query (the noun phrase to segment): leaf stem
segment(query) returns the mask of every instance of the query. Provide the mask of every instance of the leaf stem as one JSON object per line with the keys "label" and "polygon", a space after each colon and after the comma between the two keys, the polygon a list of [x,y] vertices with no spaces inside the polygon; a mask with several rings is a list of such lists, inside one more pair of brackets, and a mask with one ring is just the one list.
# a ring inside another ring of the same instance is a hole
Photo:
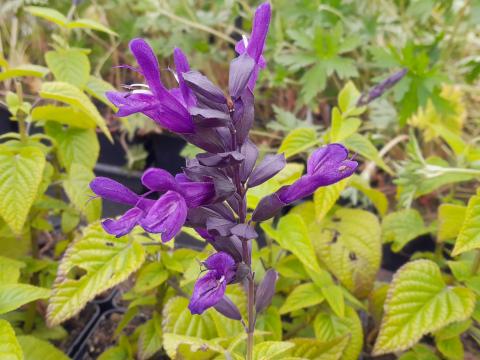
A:
{"label": "leaf stem", "polygon": [[477,274],[480,268],[480,251],[478,248],[475,253],[475,256],[472,264],[471,271],[471,275],[474,276]]}

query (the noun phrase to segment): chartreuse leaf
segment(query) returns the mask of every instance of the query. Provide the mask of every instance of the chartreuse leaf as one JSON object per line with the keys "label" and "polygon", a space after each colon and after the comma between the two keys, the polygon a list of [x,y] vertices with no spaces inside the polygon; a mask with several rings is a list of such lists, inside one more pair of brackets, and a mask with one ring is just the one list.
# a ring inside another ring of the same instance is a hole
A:
{"label": "chartreuse leaf", "polygon": [[0,215],[10,227],[14,233],[19,234],[21,233],[31,207],[37,195],[46,162],[44,153],[37,148],[31,147],[21,147],[17,149],[10,149],[6,146],[0,146]]}
{"label": "chartreuse leaf", "polygon": [[123,335],[120,338],[117,345],[109,348],[101,354],[98,358],[98,360],[131,360],[133,357],[133,353],[132,348],[129,341],[127,337]]}
{"label": "chartreuse leaf", "polygon": [[346,288],[359,298],[367,297],[372,288],[377,272],[380,266],[381,254],[381,245],[380,226],[376,216],[363,210],[345,209],[339,209],[330,217],[326,218],[320,225],[311,223],[309,230],[310,238],[314,243],[318,256],[333,274]]}
{"label": "chartreuse leaf", "polygon": [[377,210],[379,214],[383,217],[386,213],[388,209],[388,200],[385,194],[378,190],[373,188],[361,177],[357,175],[353,175],[350,179],[349,186],[353,187],[361,192],[370,200]]}
{"label": "chartreuse leaf", "polygon": [[25,263],[13,259],[7,258],[9,257],[0,256],[0,284],[6,284],[17,283],[20,276],[20,269],[25,267]]}
{"label": "chartreuse leaf", "polygon": [[42,18],[64,27],[68,24],[68,20],[63,14],[56,10],[51,8],[43,7],[31,6],[29,6],[24,9],[27,11],[31,14],[38,17]]}
{"label": "chartreuse leaf", "polygon": [[20,77],[25,77],[29,76],[42,78],[49,73],[49,69],[45,67],[37,65],[29,64],[22,64],[24,65],[19,65],[15,67],[10,67],[0,73],[0,81],[6,80],[11,78]]}
{"label": "chartreuse leaf", "polygon": [[452,256],[456,256],[464,252],[475,249],[480,248],[480,195],[475,195],[470,198],[465,214],[465,217],[458,236],[456,240],[454,248],[452,252]]}
{"label": "chartreuse leaf", "polygon": [[[78,313],[85,305],[97,295],[125,280],[142,265],[145,258],[145,252],[141,242],[143,237],[139,235],[133,235],[116,238],[105,233],[99,224],[89,225],[83,232],[83,235],[77,239],[67,250],[60,264],[47,311],[47,323],[51,326],[56,325]],[[85,270],[84,274],[79,276],[79,269]]]}
{"label": "chartreuse leaf", "polygon": [[91,19],[83,18],[82,19],[78,19],[70,22],[68,23],[67,27],[72,29],[76,28],[89,29],[98,31],[106,33],[113,35],[118,35],[114,31],[100,23]]}
{"label": "chartreuse leaf", "polygon": [[420,236],[429,232],[429,228],[424,225],[423,219],[418,211],[414,209],[407,209],[388,214],[383,220],[382,226],[383,240],[385,243],[392,242],[392,250],[396,252],[400,251],[408,242]]}
{"label": "chartreuse leaf", "polygon": [[280,314],[277,308],[271,305],[268,309],[258,316],[256,323],[256,329],[268,333],[268,335],[264,335],[264,340],[282,341],[282,322]]}
{"label": "chartreuse leaf", "polygon": [[464,347],[460,336],[450,338],[441,340],[435,340],[437,348],[440,352],[446,359],[451,360],[464,360]]}
{"label": "chartreuse leaf", "polygon": [[96,123],[96,124],[104,133],[111,142],[112,140],[111,135],[106,125],[104,120],[93,103],[91,101],[82,91],[73,85],[63,82],[47,82],[42,84],[40,92],[40,96],[46,99],[56,100],[68,104],[81,111],[92,120]]}
{"label": "chartreuse leaf", "polygon": [[298,286],[294,288],[292,292],[288,295],[284,303],[280,309],[280,314],[285,314],[293,311],[312,306],[317,305],[323,302],[325,298],[322,292],[322,289],[317,286],[313,283],[306,283]]}
{"label": "chartreuse leaf", "polygon": [[60,49],[58,50],[50,51],[45,54],[45,59],[49,68],[55,76],[55,80],[65,82],[82,89],[86,84],[89,78],[90,70],[90,63],[86,54],[81,49]]}
{"label": "chartreuse leaf", "polygon": [[439,268],[434,262],[427,260],[418,260],[406,264],[396,272],[389,289],[385,306],[385,312],[377,339],[374,347],[373,354],[378,355],[407,349],[420,340],[423,335],[436,331],[454,322],[465,320],[472,314],[476,299],[475,294],[467,288],[446,286]]}
{"label": "chartreuse leaf", "polygon": [[23,360],[24,358],[22,350],[16,338],[14,329],[11,326],[6,320],[0,319],[0,358],[6,360]]}
{"label": "chartreuse leaf", "polygon": [[162,348],[162,327],[161,318],[159,314],[155,312],[153,315],[153,317],[144,324],[139,327],[140,334],[138,340],[138,358],[142,360],[151,358],[152,356]]}
{"label": "chartreuse leaf", "polygon": [[344,350],[348,343],[348,337],[340,337],[330,341],[325,341],[321,339],[303,338],[290,339],[289,341],[295,345],[287,354],[293,359],[329,360],[342,360],[343,356]]}
{"label": "chartreuse leaf", "polygon": [[67,106],[44,105],[35,107],[31,112],[31,117],[32,121],[52,121],[57,122],[61,124],[68,125],[72,127],[86,129],[93,129],[96,127],[96,123],[89,117],[81,111],[73,107]]}
{"label": "chartreuse leaf", "polygon": [[47,299],[50,295],[50,291],[51,290],[27,284],[19,284],[11,283],[9,284],[0,284],[0,314],[6,313],[16,309],[26,304],[39,299]]}
{"label": "chartreuse leaf", "polygon": [[22,349],[24,356],[24,360],[66,360],[71,359],[61,351],[47,341],[41,340],[33,336],[19,336],[18,341]]}
{"label": "chartreuse leaf", "polygon": [[265,341],[258,344],[254,347],[253,358],[255,360],[269,360],[282,359],[286,352],[294,346],[294,344],[289,342],[273,341]]}
{"label": "chartreuse leaf", "polygon": [[94,195],[89,186],[90,183],[94,176],[92,169],[78,163],[73,163],[69,166],[67,178],[64,180],[63,185],[64,189],[68,197],[78,211],[85,215],[88,221],[92,222],[99,219],[101,215],[101,201],[96,201],[91,199]]}
{"label": "chartreuse leaf", "polygon": [[392,169],[384,162],[380,155],[378,151],[368,138],[358,133],[354,133],[348,137],[343,141],[344,145],[351,151],[359,154],[369,160],[374,162],[377,166],[381,168],[388,173],[392,175],[393,173]]}
{"label": "chartreuse leaf", "polygon": [[315,216],[318,221],[322,220],[332,208],[336,202],[339,198],[341,193],[346,187],[350,180],[351,179],[347,178],[340,181],[333,185],[328,186],[319,188],[315,191],[314,196]]}
{"label": "chartreuse leaf", "polygon": [[398,360],[440,360],[440,358],[436,356],[436,355],[432,349],[425,345],[421,344],[417,344],[409,351],[401,355]]}
{"label": "chartreuse leaf", "polygon": [[288,158],[299,153],[307,151],[310,148],[319,144],[319,140],[317,136],[315,129],[307,127],[305,128],[298,128],[290,132],[283,140],[278,150],[278,153],[285,153],[285,156]]}
{"label": "chartreuse leaf", "polygon": [[341,318],[333,314],[323,313],[318,314],[313,323],[316,338],[325,341],[331,341],[340,338],[348,337],[348,343],[343,351],[342,356],[342,360],[357,360],[361,352],[363,344],[363,333],[361,321],[357,313],[350,307],[346,307],[345,317]]}
{"label": "chartreuse leaf", "polygon": [[163,265],[159,262],[152,262],[143,267],[139,272],[135,283],[134,290],[137,292],[143,292],[148,291],[159,286],[167,280],[169,274]]}
{"label": "chartreuse leaf", "polygon": [[56,124],[51,123],[45,127],[47,134],[57,141],[57,152],[61,164],[68,171],[73,164],[78,164],[84,166],[89,169],[93,169],[98,159],[100,148],[99,142],[96,134],[93,129],[86,129],[64,128]]}
{"label": "chartreuse leaf", "polygon": [[462,225],[464,221],[467,207],[461,205],[449,204],[441,204],[438,210],[438,240],[443,241],[456,238],[460,232]]}
{"label": "chartreuse leaf", "polygon": [[[163,310],[163,317],[162,328],[164,336],[163,341],[163,345],[168,356],[172,358],[183,358],[210,359],[214,352],[222,352],[222,348],[209,340],[217,337],[217,333],[215,325],[209,312],[214,310],[210,310],[204,313],[200,316],[191,314],[188,308],[188,299],[184,298],[176,297],[169,300],[166,304]],[[212,351],[197,351],[201,349],[207,349]]]}
{"label": "chartreuse leaf", "polygon": [[330,285],[324,286],[320,289],[330,307],[337,316],[343,318],[345,314],[345,301],[342,288],[334,283]]}

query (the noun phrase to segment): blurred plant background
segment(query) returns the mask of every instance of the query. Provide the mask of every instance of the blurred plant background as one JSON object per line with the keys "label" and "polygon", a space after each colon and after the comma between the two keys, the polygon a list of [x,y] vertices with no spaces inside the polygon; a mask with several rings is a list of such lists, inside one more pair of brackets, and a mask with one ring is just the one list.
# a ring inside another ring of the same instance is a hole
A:
{"label": "blurred plant background", "polygon": [[[336,201],[345,207],[361,208],[377,215],[381,222],[384,247],[383,268],[394,271],[409,258],[428,258],[460,282],[466,279],[452,270],[450,253],[465,217],[468,199],[475,195],[480,171],[480,54],[480,0],[272,0],[273,16],[266,48],[267,70],[261,73],[257,87],[255,127],[251,134],[263,153],[285,152],[289,161],[294,161],[285,179],[302,172],[302,164],[312,149],[328,142],[344,142],[361,163],[359,174],[351,182],[314,196],[315,215],[319,221],[337,210]],[[66,140],[59,133],[58,123],[75,128],[105,127],[97,131],[98,137],[88,135],[67,151],[60,146],[55,161],[48,158],[56,172],[49,184],[55,188],[73,172],[71,164],[79,161],[88,167],[89,174],[79,186],[85,188],[93,174],[115,174],[128,182],[147,166],[157,165],[175,171],[198,150],[155,126],[152,121],[139,115],[119,119],[103,94],[107,90],[138,82],[137,74],[120,65],[135,64],[127,46],[133,37],[145,37],[157,52],[165,84],[174,85],[175,80],[170,71],[173,47],[180,47],[189,57],[192,68],[198,69],[224,89],[227,85],[229,60],[235,56],[234,44],[250,31],[252,14],[259,2],[249,0],[4,0],[0,4],[0,126],[3,133],[18,130],[16,115],[25,116],[32,132],[40,131],[59,143]],[[84,214],[85,195],[67,181],[62,189],[73,206],[55,208],[55,214],[61,214],[63,234],[58,237],[52,258],[56,259],[84,225],[98,219],[99,214]],[[408,72],[392,90],[365,106],[357,106],[358,97],[403,68]],[[58,263],[51,261],[47,265],[28,268],[27,280],[34,285],[51,286]],[[84,112],[92,105],[99,111],[86,120],[52,112],[44,107],[53,100]],[[317,312],[293,313],[284,335],[303,335],[301,325],[317,318]],[[65,100],[65,90],[47,88],[53,80],[69,83],[85,96],[88,106]],[[282,180],[272,180],[253,191],[248,203],[254,207],[258,200],[282,185]],[[296,277],[287,271],[287,262],[300,266],[295,251],[286,247],[293,255],[282,260],[283,275],[302,282],[308,277],[303,273]],[[51,229],[31,212],[26,227],[49,234]],[[456,358],[451,346],[438,340],[437,346],[445,358]],[[0,242],[11,244],[11,231],[2,221]],[[265,226],[267,245],[279,240],[279,234]],[[310,220],[309,203],[296,210],[308,224]],[[417,347],[404,359],[415,359],[427,350]],[[277,315],[261,320],[267,329],[283,332],[268,322]],[[480,340],[480,327],[471,326],[472,338]],[[366,340],[371,346],[378,329],[377,323]],[[104,206],[104,214],[115,215],[117,210]],[[178,276],[184,269],[165,266]],[[92,154],[92,160],[77,159],[82,154]],[[470,253],[465,261],[478,266]],[[479,281],[471,287],[480,295]],[[283,284],[284,298],[288,295],[288,284]],[[309,306],[304,305],[292,306],[295,311]],[[122,339],[118,348],[129,348]],[[22,86],[21,97],[18,92],[19,80]],[[111,132],[114,143],[106,140]],[[5,250],[1,255],[16,253]],[[137,301],[138,293],[129,298]]]}

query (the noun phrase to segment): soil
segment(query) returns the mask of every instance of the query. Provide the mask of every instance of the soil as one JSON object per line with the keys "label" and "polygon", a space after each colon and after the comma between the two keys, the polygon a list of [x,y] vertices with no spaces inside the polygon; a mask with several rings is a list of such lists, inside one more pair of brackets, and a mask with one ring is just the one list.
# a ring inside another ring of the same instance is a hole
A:
{"label": "soil", "polygon": [[96,328],[93,331],[88,338],[86,342],[86,349],[85,353],[81,359],[84,360],[94,360],[98,358],[100,354],[110,347],[115,345],[116,339],[114,336],[114,332],[118,324],[122,318],[122,314],[118,312],[113,312],[104,314],[97,324]]}

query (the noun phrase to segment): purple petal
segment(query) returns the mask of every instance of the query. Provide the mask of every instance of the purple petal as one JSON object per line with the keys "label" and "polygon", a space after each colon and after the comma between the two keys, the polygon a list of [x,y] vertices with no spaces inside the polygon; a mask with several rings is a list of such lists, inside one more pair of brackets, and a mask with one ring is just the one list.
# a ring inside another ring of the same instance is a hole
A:
{"label": "purple petal", "polygon": [[156,201],[154,205],[150,209],[144,218],[140,220],[140,224],[147,232],[156,233],[162,233],[162,242],[166,242],[172,239],[175,235],[179,233],[186,220],[187,212],[187,207],[184,198],[179,193],[172,191],[168,191]]}
{"label": "purple petal", "polygon": [[225,295],[221,300],[214,305],[215,310],[216,310],[227,318],[235,320],[241,320],[242,317],[238,308],[229,298]]}
{"label": "purple petal", "polygon": [[[233,258],[228,254],[224,252],[217,252],[206,259],[203,263],[205,267],[209,270],[214,270],[222,276],[230,277],[231,275],[230,273],[234,270],[235,262]],[[227,282],[229,281],[227,278]]]}
{"label": "purple petal", "polygon": [[265,2],[258,7],[255,13],[253,22],[253,26],[251,36],[247,46],[247,53],[258,63],[261,55],[262,55],[268,30],[271,17],[271,7],[269,3]]}
{"label": "purple petal", "polygon": [[186,85],[183,77],[183,73],[190,72],[190,67],[188,61],[184,53],[179,48],[175,48],[173,54],[176,72],[178,77],[179,85],[182,95],[187,107],[194,106],[196,102],[195,97],[191,89]]}
{"label": "purple petal", "polygon": [[252,220],[257,222],[266,220],[271,218],[277,214],[280,209],[287,205],[284,201],[282,201],[276,193],[275,193],[261,199],[261,200],[257,207],[252,215]]}
{"label": "purple petal", "polygon": [[230,229],[230,230],[232,234],[237,236],[241,239],[243,240],[247,240],[254,239],[258,237],[258,235],[254,228],[252,226],[245,224],[238,224],[234,226]]}
{"label": "purple petal", "polygon": [[176,176],[176,182],[177,180],[179,190],[184,198],[189,208],[197,207],[208,204],[214,199],[215,195],[215,188],[213,182],[193,182],[187,179],[185,175],[180,174]]}
{"label": "purple petal", "polygon": [[254,169],[248,181],[248,187],[254,187],[260,185],[274,176],[279,172],[285,167],[286,163],[285,155],[283,154],[271,155],[266,155],[262,162]]}
{"label": "purple petal", "polygon": [[215,127],[226,126],[231,120],[230,116],[226,113],[218,110],[212,109],[205,109],[197,107],[191,107],[189,110],[190,114],[194,117],[195,124],[199,126],[208,127]]}
{"label": "purple petal", "polygon": [[153,93],[159,95],[166,91],[160,79],[160,74],[158,61],[152,49],[149,45],[145,40],[140,38],[135,38],[130,43],[130,50],[134,55],[149,86]]}
{"label": "purple petal", "polygon": [[243,144],[247,140],[249,132],[253,124],[254,120],[254,98],[253,94],[250,89],[246,88],[240,98],[235,100],[235,111],[233,115],[234,125],[236,130],[237,144]]}
{"label": "purple petal", "polygon": [[177,191],[177,184],[173,176],[168,172],[162,169],[158,168],[150,168],[144,172],[141,179],[143,185],[149,189],[155,191],[161,192],[165,192],[170,190]]}
{"label": "purple petal", "polygon": [[194,287],[193,293],[188,306],[192,314],[202,314],[204,311],[218,303],[223,297],[225,293],[226,287],[225,279],[217,278],[217,275],[215,271],[209,271],[206,275],[197,280]]}
{"label": "purple petal", "polygon": [[341,162],[347,159],[348,155],[348,151],[342,144],[334,143],[322,147],[314,151],[308,160],[307,165],[307,174],[311,175],[318,171],[326,170],[332,167],[338,167]]}
{"label": "purple petal", "polygon": [[229,92],[230,96],[234,99],[238,98],[244,91],[255,67],[255,61],[247,54],[243,54],[233,60],[230,64],[229,83]]}
{"label": "purple petal", "polygon": [[109,101],[115,105],[118,109],[116,115],[120,117],[128,116],[135,113],[148,111],[153,109],[159,106],[158,101],[153,95],[140,93],[134,93],[120,92],[110,91],[105,94]]}
{"label": "purple petal", "polygon": [[[215,236],[213,240],[209,240],[214,249],[220,252],[224,252],[230,255],[234,259],[236,263],[242,262],[242,241],[236,236]],[[237,270],[237,276],[238,274],[238,268]]]}
{"label": "purple petal", "polygon": [[125,204],[133,206],[138,202],[139,196],[123,185],[111,179],[104,177],[97,177],[90,182],[90,187],[93,192],[104,199],[119,203]]}
{"label": "purple petal", "polygon": [[132,231],[132,230],[138,223],[138,222],[142,217],[145,213],[140,209],[135,207],[131,209],[124,213],[120,218],[116,220],[112,219],[107,219],[101,223],[103,227],[107,233],[120,237],[125,235]]}

